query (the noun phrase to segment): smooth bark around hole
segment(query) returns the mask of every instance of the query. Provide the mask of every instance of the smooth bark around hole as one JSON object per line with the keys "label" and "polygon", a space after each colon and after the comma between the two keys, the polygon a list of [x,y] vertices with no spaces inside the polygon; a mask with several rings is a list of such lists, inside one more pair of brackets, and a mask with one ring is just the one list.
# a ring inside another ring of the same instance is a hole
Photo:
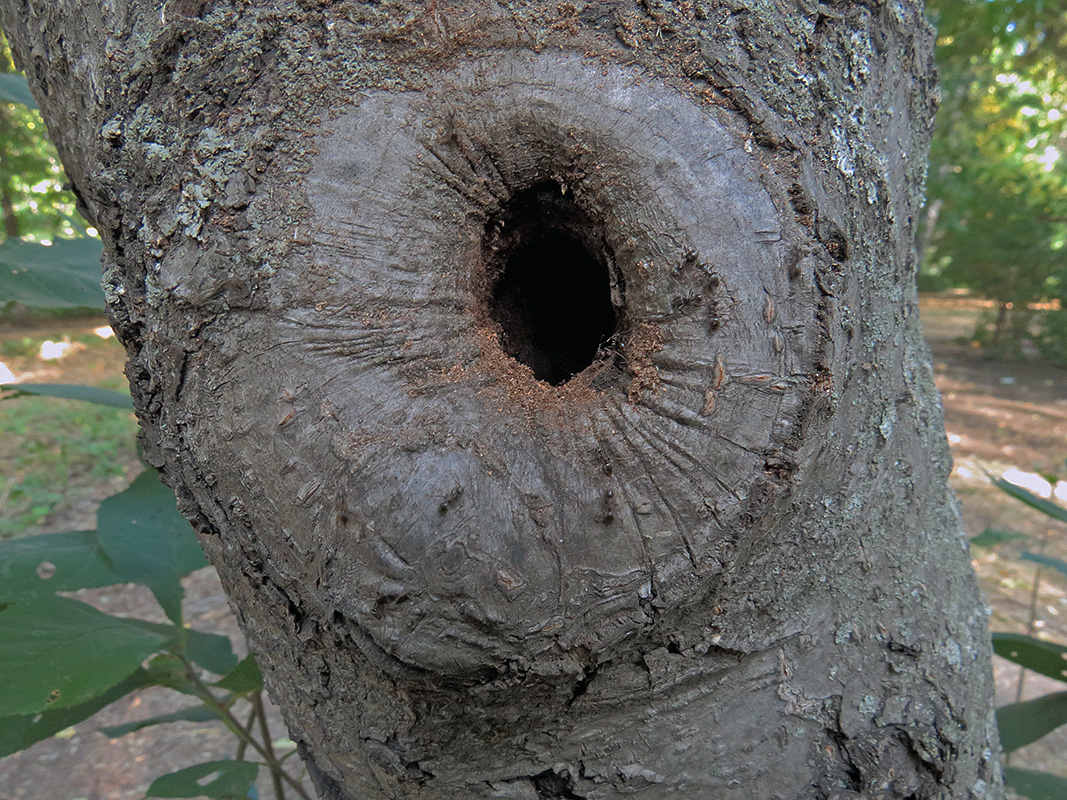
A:
{"label": "smooth bark around hole", "polygon": [[610,254],[597,227],[560,183],[546,182],[519,193],[487,227],[484,252],[489,280],[487,303],[489,315],[499,330],[498,337],[503,351],[531,369],[535,378],[553,385],[562,385],[594,362],[601,347],[618,331],[618,317],[612,299],[614,294],[621,299],[620,281],[614,281],[609,266]]}

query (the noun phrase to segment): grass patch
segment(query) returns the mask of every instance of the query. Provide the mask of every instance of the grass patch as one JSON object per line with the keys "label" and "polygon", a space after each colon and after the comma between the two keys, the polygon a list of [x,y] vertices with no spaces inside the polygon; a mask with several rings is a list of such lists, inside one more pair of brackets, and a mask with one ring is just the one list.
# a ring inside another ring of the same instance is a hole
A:
{"label": "grass patch", "polygon": [[[40,525],[54,530],[93,527],[94,506],[104,497],[120,490],[140,468],[135,439],[137,427],[133,413],[74,400],[24,396],[0,398],[0,538],[20,537]],[[32,381],[82,383],[125,392],[127,384],[121,372],[124,352],[114,338],[105,340],[86,329],[70,331],[15,333],[0,337],[0,359]],[[39,358],[41,343],[47,340],[66,340],[76,346],[69,356],[47,363]]]}
{"label": "grass patch", "polygon": [[135,440],[137,426],[132,413],[82,402],[47,398],[18,397],[0,401],[0,429],[5,432],[0,458],[5,465],[0,480],[0,538],[19,536],[61,507],[75,508],[79,502],[93,497],[95,489],[115,478],[122,478],[137,459]]}

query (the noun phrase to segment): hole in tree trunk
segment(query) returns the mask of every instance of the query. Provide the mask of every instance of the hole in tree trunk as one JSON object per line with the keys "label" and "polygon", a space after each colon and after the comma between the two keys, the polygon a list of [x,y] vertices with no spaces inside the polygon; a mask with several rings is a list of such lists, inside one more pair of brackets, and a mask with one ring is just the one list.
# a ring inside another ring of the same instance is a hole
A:
{"label": "hole in tree trunk", "polygon": [[537,380],[560,386],[591,365],[619,329],[623,290],[621,278],[613,274],[613,259],[600,227],[581,209],[570,190],[555,182],[544,182],[518,194],[487,225],[483,248],[487,277],[486,300],[489,316],[497,327],[500,344],[504,352],[529,367]]}

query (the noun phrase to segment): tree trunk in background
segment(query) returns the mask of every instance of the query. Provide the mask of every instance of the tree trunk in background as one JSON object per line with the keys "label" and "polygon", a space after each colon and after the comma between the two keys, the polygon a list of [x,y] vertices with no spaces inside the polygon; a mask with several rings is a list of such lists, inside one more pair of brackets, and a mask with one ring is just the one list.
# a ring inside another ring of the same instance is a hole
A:
{"label": "tree trunk in background", "polygon": [[109,312],[124,345],[148,458],[163,471],[219,573],[323,797],[339,800],[512,798],[971,798],[1000,796],[985,614],[946,481],[950,459],[917,314],[913,230],[934,103],[931,35],[917,3],[684,2],[356,2],[352,0],[4,0],[1,16],[92,223],[102,231]]}

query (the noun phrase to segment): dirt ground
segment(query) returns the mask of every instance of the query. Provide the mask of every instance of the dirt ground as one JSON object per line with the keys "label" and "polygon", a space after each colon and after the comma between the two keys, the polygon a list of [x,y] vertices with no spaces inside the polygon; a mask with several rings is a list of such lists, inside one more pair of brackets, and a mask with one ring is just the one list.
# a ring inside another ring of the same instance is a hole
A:
{"label": "dirt ground", "polygon": [[[1067,370],[1033,362],[1006,362],[987,359],[966,340],[983,310],[966,297],[923,297],[921,316],[933,357],[937,385],[942,394],[946,430],[955,460],[950,483],[957,495],[967,533],[973,537],[987,528],[1018,531],[1029,538],[993,548],[972,547],[973,561],[992,613],[992,630],[1027,633],[1059,642],[1067,642],[1067,578],[1018,558],[1025,549],[1067,560],[1067,527],[1052,522],[991,486],[987,473],[998,477],[1013,468],[1026,474],[1008,475],[1013,482],[1049,478],[1053,486],[1067,475]],[[1029,673],[1020,680],[1022,669],[994,656],[998,706],[1065,689],[1063,684]],[[1009,757],[1012,766],[1043,770],[1067,777],[1067,725]],[[1067,492],[1052,498],[1067,506]]]}
{"label": "dirt ground", "polygon": [[[994,549],[974,548],[974,562],[990,605],[993,630],[1026,632],[1067,642],[1067,579],[1043,570],[1034,593],[1035,566],[1017,558],[1025,548],[1067,560],[1067,527],[1052,528],[1045,519],[992,487],[986,473],[998,475],[1013,467],[1028,473],[1067,477],[1067,371],[1036,363],[1007,363],[988,360],[966,342],[982,309],[967,297],[942,296],[923,298],[922,317],[945,407],[946,428],[956,462],[951,482],[959,498],[966,528],[972,537],[988,527],[1018,530],[1031,538]],[[189,702],[172,692],[152,690],[118,702],[87,721],[25,751],[0,760],[0,800],[139,800],[154,777],[201,761],[233,754],[233,740],[220,725],[181,723],[147,729],[112,741],[95,729],[175,710]],[[187,607],[192,627],[224,632],[244,647],[212,570],[203,570],[187,580]],[[1044,740],[1013,755],[1011,765],[1048,770],[1067,777],[1067,725]],[[86,593],[87,599],[108,610],[143,616],[155,607],[149,593],[124,587]],[[95,501],[116,490],[110,486],[100,495],[46,518],[37,532],[91,527]],[[995,659],[999,704],[1015,701],[1020,689],[1018,667]],[[79,370],[72,359],[68,372],[58,363],[33,379],[40,381],[96,381],[102,366]],[[1023,681],[1021,697],[1027,698],[1062,689],[1064,685],[1030,675]],[[267,780],[258,786],[261,799],[274,797]],[[121,362],[121,352],[116,350],[108,370]],[[278,739],[285,730],[273,712]],[[0,342],[10,334],[0,331]]]}

